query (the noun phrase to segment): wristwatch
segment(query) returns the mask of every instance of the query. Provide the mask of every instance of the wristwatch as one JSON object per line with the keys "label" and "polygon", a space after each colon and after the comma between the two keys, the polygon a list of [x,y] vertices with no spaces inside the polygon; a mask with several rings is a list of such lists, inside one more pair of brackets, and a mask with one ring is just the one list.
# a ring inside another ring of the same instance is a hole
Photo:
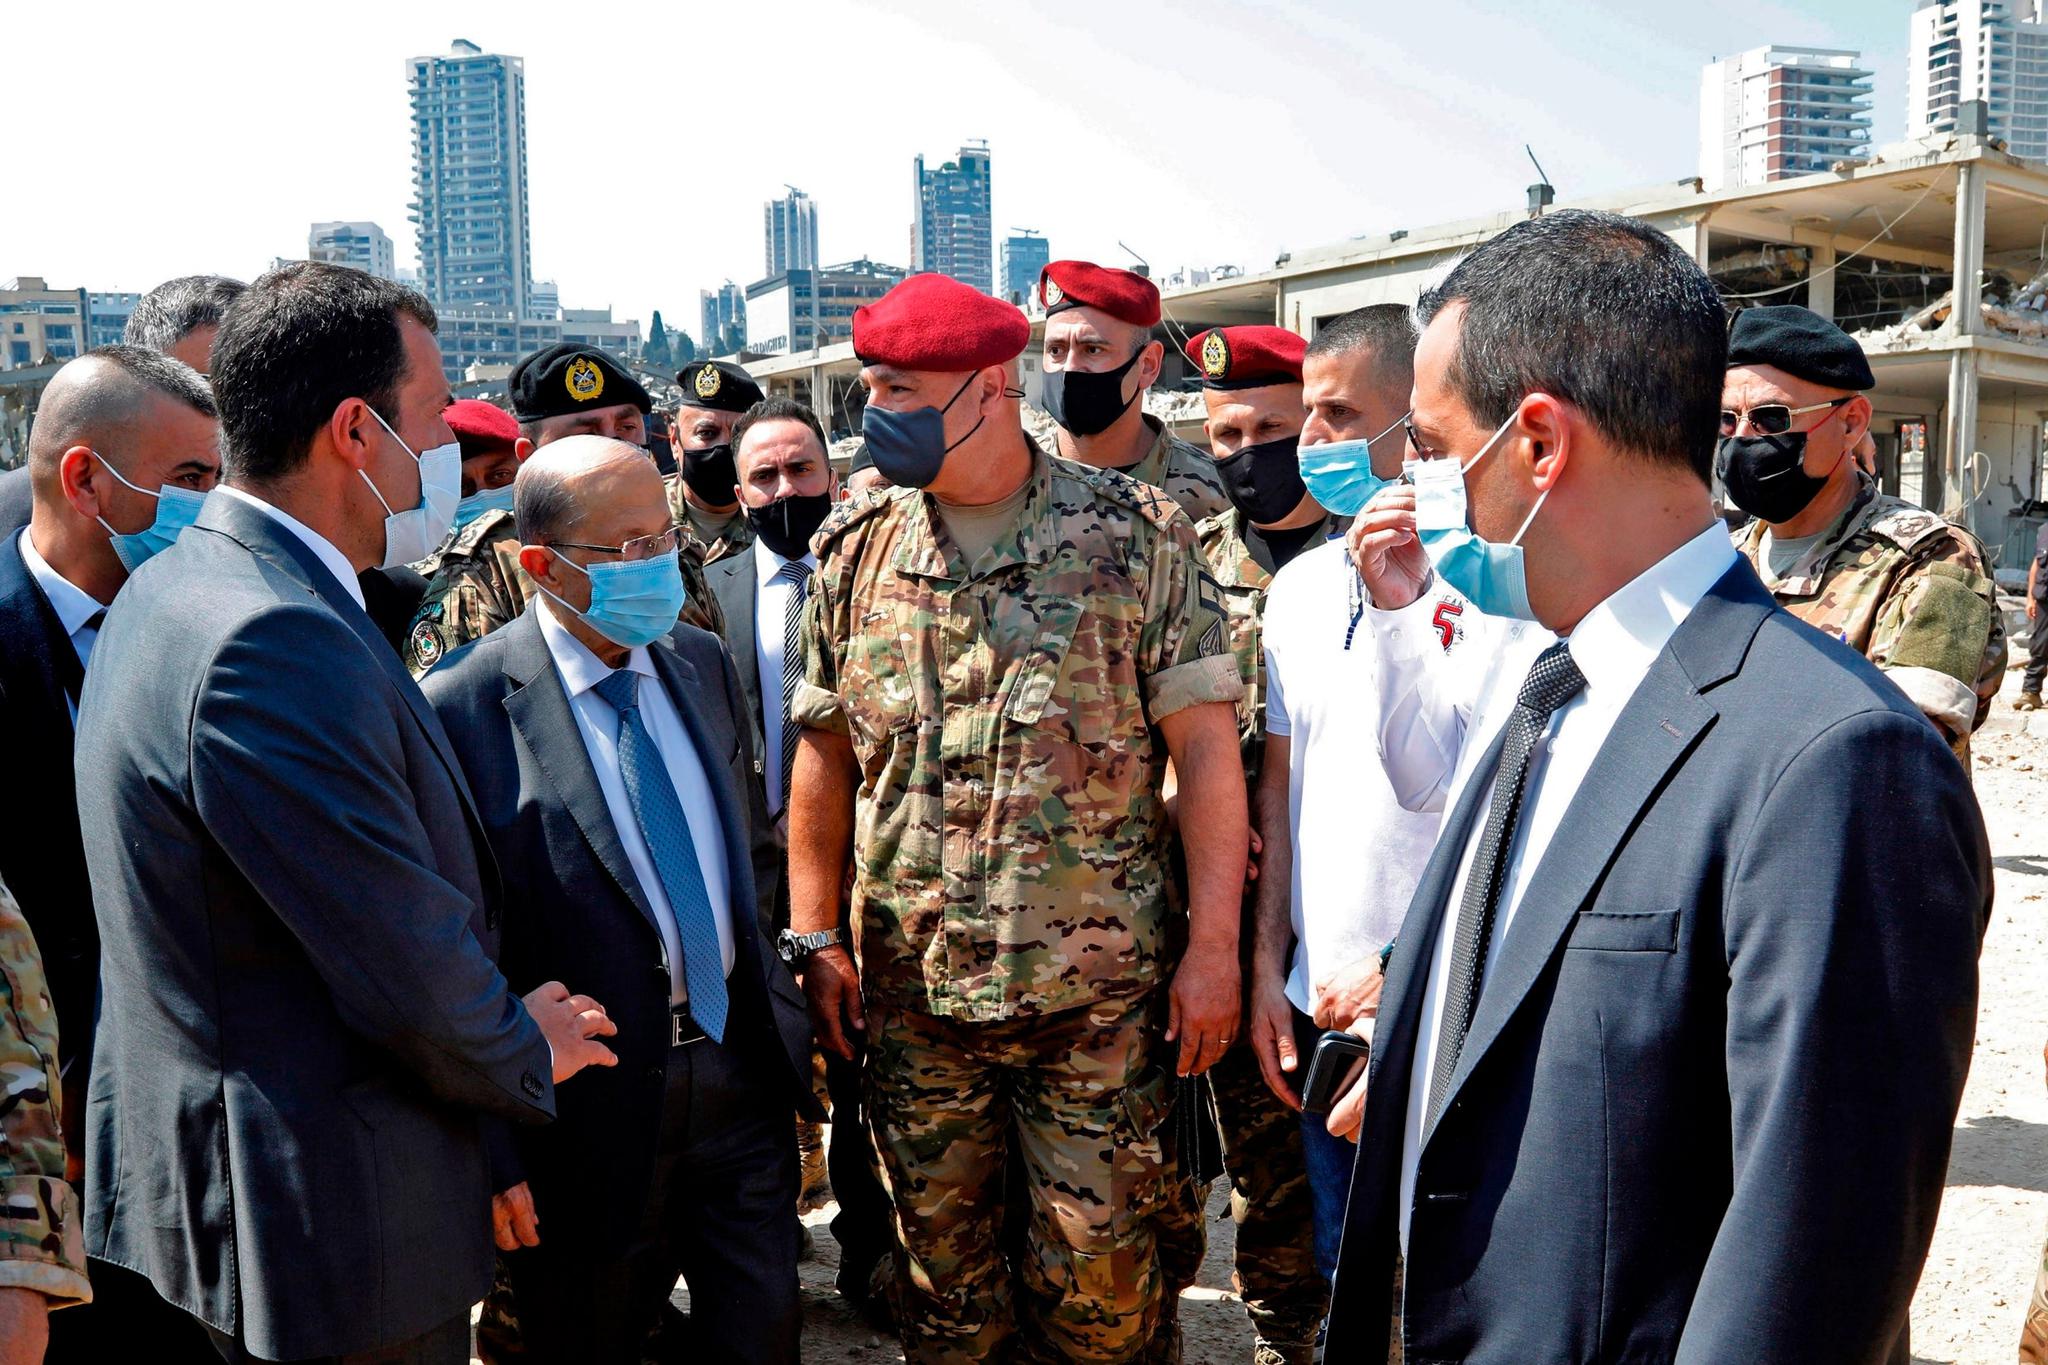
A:
{"label": "wristwatch", "polygon": [[840,943],[841,939],[840,930],[834,928],[798,935],[785,928],[778,935],[776,945],[778,954],[785,963],[792,964],[822,948]]}

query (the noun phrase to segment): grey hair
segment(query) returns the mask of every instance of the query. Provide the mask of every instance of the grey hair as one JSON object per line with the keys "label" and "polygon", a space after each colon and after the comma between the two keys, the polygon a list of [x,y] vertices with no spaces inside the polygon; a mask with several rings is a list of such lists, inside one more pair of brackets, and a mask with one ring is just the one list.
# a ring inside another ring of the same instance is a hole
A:
{"label": "grey hair", "polygon": [[172,279],[156,286],[138,301],[125,326],[123,339],[126,344],[164,352],[202,326],[218,326],[228,307],[248,288],[243,282],[216,275],[193,275]]}
{"label": "grey hair", "polygon": [[522,544],[551,544],[570,533],[580,519],[581,511],[569,485],[569,471],[560,467],[530,462],[521,468],[514,486],[515,533]]}

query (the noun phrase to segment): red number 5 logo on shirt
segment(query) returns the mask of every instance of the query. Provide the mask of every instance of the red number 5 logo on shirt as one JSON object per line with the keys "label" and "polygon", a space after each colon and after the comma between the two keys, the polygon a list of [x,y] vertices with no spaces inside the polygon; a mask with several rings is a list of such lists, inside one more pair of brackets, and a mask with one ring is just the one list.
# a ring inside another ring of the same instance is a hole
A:
{"label": "red number 5 logo on shirt", "polygon": [[1448,653],[1459,636],[1458,618],[1462,616],[1464,609],[1463,603],[1450,599],[1442,599],[1436,606],[1431,622],[1440,634],[1443,649]]}

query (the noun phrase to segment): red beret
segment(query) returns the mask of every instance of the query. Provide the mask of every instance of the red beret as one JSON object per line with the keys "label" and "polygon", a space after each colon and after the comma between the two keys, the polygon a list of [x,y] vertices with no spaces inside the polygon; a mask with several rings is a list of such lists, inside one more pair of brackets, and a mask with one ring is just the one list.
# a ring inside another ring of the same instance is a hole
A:
{"label": "red beret", "polygon": [[1143,327],[1154,327],[1161,318],[1160,292],[1150,279],[1127,270],[1104,267],[1085,261],[1065,260],[1052,262],[1042,269],[1039,282],[1040,299],[1048,316],[1076,307],[1091,307],[1126,323]]}
{"label": "red beret", "polygon": [[476,399],[464,399],[453,402],[442,415],[457,437],[463,460],[501,453],[511,453],[519,436],[518,424],[509,413],[489,402]]}
{"label": "red beret", "polygon": [[1297,333],[1276,325],[1218,327],[1190,338],[1183,351],[1201,372],[1206,388],[1228,390],[1301,382],[1306,340]]}
{"label": "red beret", "polygon": [[884,364],[907,370],[949,373],[973,371],[1005,363],[1019,356],[1029,342],[1030,324],[1020,309],[948,277],[930,272],[909,276],[874,303],[856,309],[853,316],[853,349],[863,364]]}

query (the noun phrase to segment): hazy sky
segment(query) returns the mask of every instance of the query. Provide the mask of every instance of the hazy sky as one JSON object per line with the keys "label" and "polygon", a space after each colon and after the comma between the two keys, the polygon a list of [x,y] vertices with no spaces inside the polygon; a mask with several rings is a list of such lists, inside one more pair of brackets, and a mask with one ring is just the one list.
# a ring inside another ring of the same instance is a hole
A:
{"label": "hazy sky", "polygon": [[1179,264],[1269,266],[1278,251],[1518,205],[1534,176],[1521,147],[1531,142],[1563,200],[1696,174],[1699,68],[1711,58],[1769,42],[1861,49],[1874,69],[1877,143],[1901,136],[1909,0],[1361,0],[1284,3],[823,0],[514,3],[112,5],[23,3],[8,14],[9,191],[0,205],[0,278],[39,273],[56,286],[135,290],[193,270],[252,276],[276,256],[302,257],[310,221],[370,218],[394,238],[401,265],[417,264],[407,209],[412,168],[405,60],[463,38],[525,59],[534,274],[559,281],[563,303],[696,328],[698,289],[763,274],[761,202],[792,182],[817,200],[822,256],[907,264],[914,154],[943,160],[970,136],[991,142],[997,239],[1015,225],[1044,231],[1055,254],[1126,264],[1121,239],[1166,273]]}

